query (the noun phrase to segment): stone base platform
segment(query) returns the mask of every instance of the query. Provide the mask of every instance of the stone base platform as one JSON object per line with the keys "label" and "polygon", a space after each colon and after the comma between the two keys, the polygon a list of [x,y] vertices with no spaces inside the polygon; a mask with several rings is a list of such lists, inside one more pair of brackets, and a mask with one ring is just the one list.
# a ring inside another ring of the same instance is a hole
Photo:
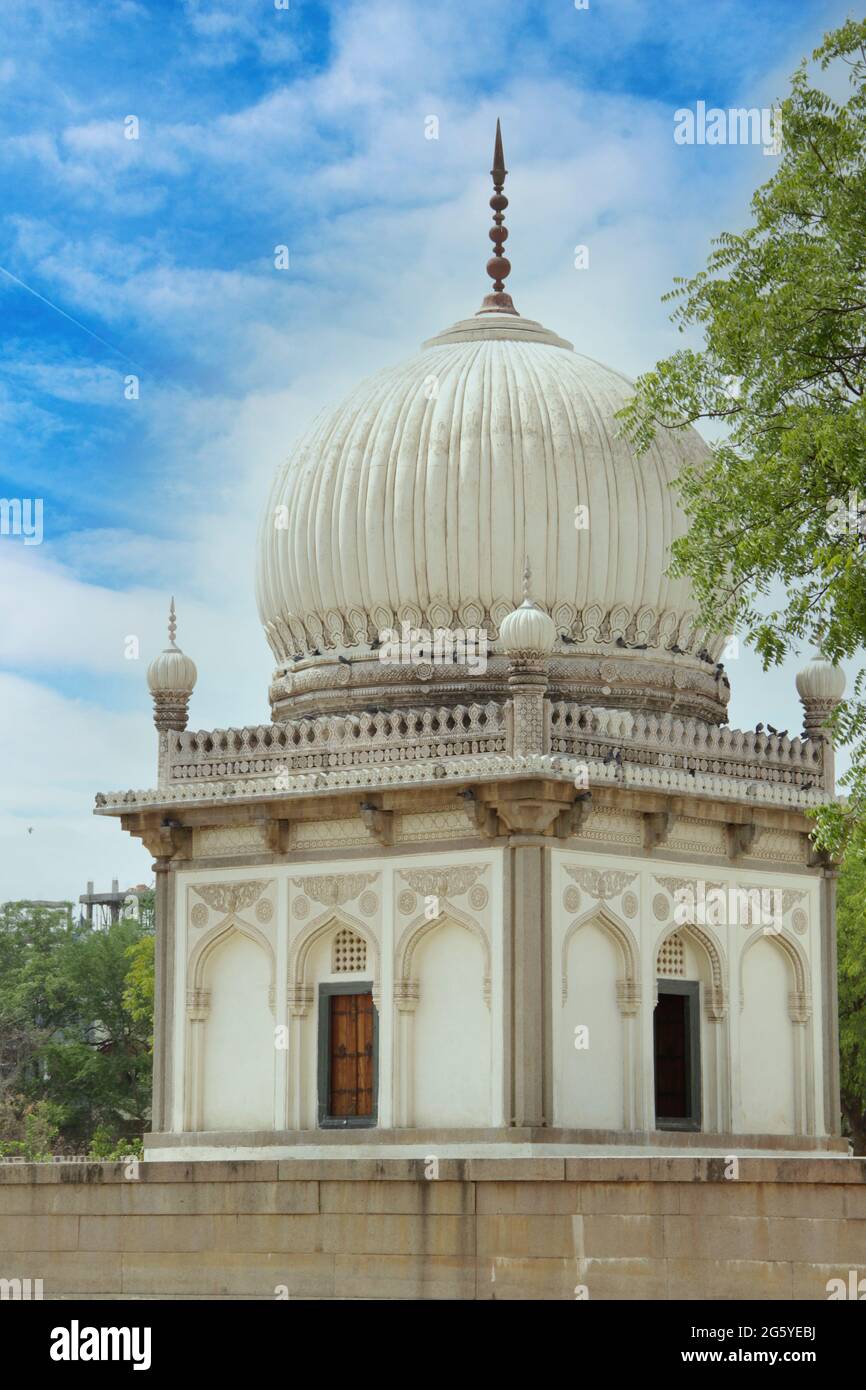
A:
{"label": "stone base platform", "polygon": [[345,1130],[257,1131],[206,1131],[145,1134],[144,1143],[145,1158],[150,1161],[249,1160],[295,1158],[314,1159],[338,1156],[355,1159],[376,1158],[425,1159],[429,1155],[452,1159],[597,1157],[623,1155],[650,1157],[657,1153],[718,1157],[748,1152],[790,1156],[849,1155],[849,1141],[840,1137],[768,1134],[734,1135],[701,1132],[589,1130],[511,1127],[491,1129],[448,1129],[378,1128]]}
{"label": "stone base platform", "polygon": [[456,1299],[827,1300],[829,1279],[866,1279],[866,1160],[837,1157],[739,1156],[735,1169],[721,1156],[636,1156],[448,1159],[348,1158],[224,1162],[0,1164],[0,1280],[42,1280],[44,1299]]}

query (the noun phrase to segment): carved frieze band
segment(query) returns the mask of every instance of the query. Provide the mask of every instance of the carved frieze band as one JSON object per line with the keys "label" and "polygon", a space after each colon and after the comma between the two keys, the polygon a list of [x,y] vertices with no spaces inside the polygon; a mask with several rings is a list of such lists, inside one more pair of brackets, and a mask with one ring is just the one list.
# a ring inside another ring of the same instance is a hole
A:
{"label": "carved frieze band", "polygon": [[254,905],[269,884],[267,880],[248,881],[193,885],[194,890],[211,909],[231,915]]}
{"label": "carved frieze band", "polygon": [[620,895],[636,878],[637,874],[614,870],[600,870],[593,868],[578,867],[565,864],[565,869],[569,876],[591,897],[599,901],[607,901]]}
{"label": "carved frieze band", "polygon": [[366,916],[378,906],[378,900],[371,902],[375,895],[364,891],[378,878],[378,873],[368,872],[363,873],[340,875],[319,875],[307,877],[292,877],[292,884],[309,898],[327,907],[340,907],[363,895],[367,899],[361,904]]}

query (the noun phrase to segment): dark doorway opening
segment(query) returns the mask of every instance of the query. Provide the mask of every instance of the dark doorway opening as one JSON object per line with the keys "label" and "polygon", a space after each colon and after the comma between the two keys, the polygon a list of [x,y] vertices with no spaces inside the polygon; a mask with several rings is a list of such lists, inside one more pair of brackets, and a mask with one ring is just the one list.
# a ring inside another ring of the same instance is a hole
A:
{"label": "dark doorway opening", "polygon": [[701,1125],[700,1080],[699,987],[696,982],[660,980],[658,986],[658,1001],[654,1015],[654,1058],[656,1127],[662,1129],[699,1130]]}

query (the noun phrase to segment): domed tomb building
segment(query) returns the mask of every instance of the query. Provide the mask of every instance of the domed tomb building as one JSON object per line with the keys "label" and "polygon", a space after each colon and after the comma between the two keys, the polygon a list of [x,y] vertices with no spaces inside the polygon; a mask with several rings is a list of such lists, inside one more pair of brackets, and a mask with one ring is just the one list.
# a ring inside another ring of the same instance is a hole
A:
{"label": "domed tomb building", "polygon": [[834,795],[833,749],[824,725],[844,686],[839,671],[818,661],[797,677],[806,726],[802,738],[727,728],[723,639],[700,632],[687,580],[668,577],[670,543],[686,529],[671,482],[708,451],[695,431],[663,432],[640,459],[620,436],[616,415],[633,388],[623,375],[577,353],[566,339],[518,313],[505,290],[504,166],[498,130],[494,167],[492,289],[477,313],[430,338],[415,357],[366,381],[311,429],[276,476],[259,531],[258,608],[275,661],[267,725],[193,733],[185,726],[197,669],[176,646],[173,605],[169,647],[149,667],[159,746],[156,788],[97,796],[97,814],[115,816],[154,853],[157,890],[155,1081],[149,1159],[369,1151],[379,1143],[415,1156],[592,1144],[821,1149],[839,1133],[833,866],[812,851],[806,811]]}

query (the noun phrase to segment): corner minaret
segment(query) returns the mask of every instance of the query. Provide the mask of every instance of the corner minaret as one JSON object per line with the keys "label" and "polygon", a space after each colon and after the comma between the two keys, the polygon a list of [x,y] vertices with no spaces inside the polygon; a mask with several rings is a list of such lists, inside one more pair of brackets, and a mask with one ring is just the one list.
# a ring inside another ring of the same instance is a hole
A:
{"label": "corner minaret", "polygon": [[148,685],[154,702],[154,724],[160,732],[169,730],[182,731],[187,727],[189,701],[197,679],[197,670],[194,662],[178,648],[175,641],[177,626],[175,603],[172,596],[168,623],[169,645],[150,664],[147,674]]}
{"label": "corner minaret", "polygon": [[493,163],[491,171],[495,193],[490,200],[490,206],[493,210],[493,225],[488,234],[494,245],[494,255],[488,260],[486,269],[493,282],[493,291],[485,296],[479,313],[507,313],[518,315],[511,297],[504,289],[504,282],[511,270],[511,264],[504,254],[504,244],[508,236],[508,230],[504,225],[504,213],[509,201],[503,192],[504,182],[508,172],[505,166],[500,123],[497,118]]}

